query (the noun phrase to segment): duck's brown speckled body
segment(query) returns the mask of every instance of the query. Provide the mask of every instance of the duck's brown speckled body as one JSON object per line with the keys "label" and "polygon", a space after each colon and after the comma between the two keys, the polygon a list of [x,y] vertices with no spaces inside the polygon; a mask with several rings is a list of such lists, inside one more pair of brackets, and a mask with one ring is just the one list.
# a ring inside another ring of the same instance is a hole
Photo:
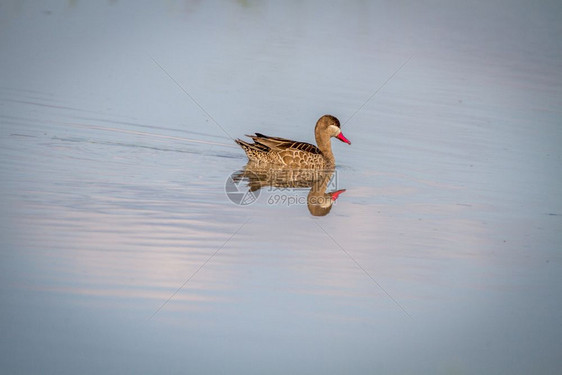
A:
{"label": "duck's brown speckled body", "polygon": [[342,141],[351,144],[343,135],[340,128],[340,122],[336,117],[329,115],[324,115],[317,122],[315,129],[315,136],[318,147],[308,143],[295,141],[277,137],[271,137],[258,133],[254,135],[248,135],[255,143],[250,143],[237,139],[236,141],[244,150],[250,161],[262,164],[269,164],[280,165],[292,168],[311,169],[331,167],[336,163],[331,148],[331,137],[336,137]]}

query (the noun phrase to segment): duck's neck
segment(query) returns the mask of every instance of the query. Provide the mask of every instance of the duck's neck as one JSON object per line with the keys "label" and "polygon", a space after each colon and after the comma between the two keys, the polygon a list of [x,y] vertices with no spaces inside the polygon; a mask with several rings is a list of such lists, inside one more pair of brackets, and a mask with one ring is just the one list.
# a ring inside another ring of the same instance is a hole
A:
{"label": "duck's neck", "polygon": [[322,153],[324,157],[330,164],[335,164],[335,159],[331,147],[331,137],[324,132],[315,131],[315,135],[317,146]]}

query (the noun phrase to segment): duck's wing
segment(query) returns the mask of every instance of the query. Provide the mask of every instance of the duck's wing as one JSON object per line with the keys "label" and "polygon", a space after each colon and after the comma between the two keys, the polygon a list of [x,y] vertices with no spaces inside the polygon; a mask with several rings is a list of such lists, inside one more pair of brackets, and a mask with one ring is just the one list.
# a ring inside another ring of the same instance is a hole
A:
{"label": "duck's wing", "polygon": [[311,144],[304,142],[295,141],[283,138],[277,137],[272,137],[264,135],[260,133],[256,133],[255,135],[248,135],[256,144],[260,144],[266,146],[272,150],[276,151],[293,150],[300,150],[305,152],[309,152],[315,154],[321,154],[320,150],[315,146]]}

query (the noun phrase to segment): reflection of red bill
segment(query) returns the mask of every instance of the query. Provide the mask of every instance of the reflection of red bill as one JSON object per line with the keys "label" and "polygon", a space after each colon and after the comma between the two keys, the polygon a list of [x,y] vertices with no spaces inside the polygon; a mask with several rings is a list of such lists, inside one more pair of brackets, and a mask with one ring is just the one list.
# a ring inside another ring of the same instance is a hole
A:
{"label": "reflection of red bill", "polygon": [[342,189],[337,191],[329,193],[331,197],[332,201],[334,201],[338,198],[340,194],[346,191],[346,189]]}
{"label": "reflection of red bill", "polygon": [[340,132],[340,134],[336,137],[339,139],[343,142],[348,143],[346,144],[351,144],[351,142],[344,136],[342,132]]}

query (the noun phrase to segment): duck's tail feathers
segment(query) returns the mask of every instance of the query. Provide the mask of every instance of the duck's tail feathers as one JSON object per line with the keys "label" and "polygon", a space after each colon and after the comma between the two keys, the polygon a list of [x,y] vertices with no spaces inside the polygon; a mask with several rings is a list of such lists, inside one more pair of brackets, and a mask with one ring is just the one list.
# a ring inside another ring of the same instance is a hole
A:
{"label": "duck's tail feathers", "polygon": [[[257,152],[267,152],[271,149],[270,148],[260,143],[249,143],[240,139],[236,139],[235,141],[238,145],[242,146],[241,147],[249,157]],[[248,136],[251,137],[253,136]]]}

